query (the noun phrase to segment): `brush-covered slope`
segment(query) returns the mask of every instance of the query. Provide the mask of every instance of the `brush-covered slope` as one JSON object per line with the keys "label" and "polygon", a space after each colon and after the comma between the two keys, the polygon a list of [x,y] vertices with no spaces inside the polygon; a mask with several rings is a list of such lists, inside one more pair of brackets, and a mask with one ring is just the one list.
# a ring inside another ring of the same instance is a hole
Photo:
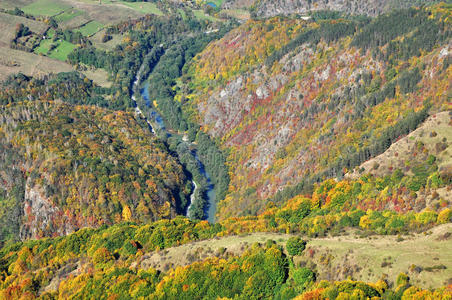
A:
{"label": "brush-covered slope", "polygon": [[382,178],[396,174],[399,176],[412,179],[405,181],[405,186],[410,190],[416,192],[417,202],[436,209],[447,206],[452,198],[452,190],[448,184],[444,185],[443,182],[450,182],[452,177],[452,112],[446,111],[431,115],[421,126],[411,133],[392,144],[390,148],[380,155],[363,163],[359,168],[355,168],[353,172],[347,173],[345,178],[356,179],[363,175],[369,175]]}
{"label": "brush-covered slope", "polygon": [[35,238],[66,234],[83,227],[110,224],[124,220],[148,221],[173,216],[181,206],[181,199],[185,199],[190,190],[190,185],[185,189],[186,179],[181,165],[169,154],[164,144],[148,132],[144,121],[136,120],[132,114],[123,112],[114,112],[94,107],[84,106],[75,106],[58,102],[35,101],[14,103],[0,107],[0,239]]}
{"label": "brush-covered slope", "polygon": [[384,176],[392,173],[393,169],[398,169],[403,170],[411,174],[415,172],[412,167],[420,163],[428,162],[431,164],[436,163],[441,174],[451,173],[452,163],[452,112],[448,111],[444,111],[431,116],[414,131],[394,143],[382,154],[365,162],[358,168],[354,170],[355,172],[347,175],[347,177],[356,178],[359,173],[371,174],[375,176]]}
{"label": "brush-covered slope", "polygon": [[[114,225],[108,228],[84,229],[64,237],[50,238],[13,244],[0,249],[0,299],[108,299],[112,298],[129,299],[291,299],[303,293],[308,293],[299,299],[311,299],[308,294],[317,293],[316,299],[350,299],[351,294],[360,295],[362,299],[402,299],[417,299],[423,294],[428,299],[450,299],[451,289],[447,287],[451,267],[450,254],[447,250],[451,243],[451,224],[435,227],[431,232],[402,238],[388,237],[361,238],[357,236],[342,236],[309,240],[307,243],[292,235],[258,234],[222,237],[222,226],[209,224],[204,221],[192,221],[179,217],[172,220],[162,220],[145,225],[127,223]],[[158,270],[151,267],[150,258],[160,256],[164,266]],[[216,237],[214,240],[191,243],[195,240]],[[361,282],[356,280],[367,280],[372,283]],[[434,280],[428,280],[434,274]]]}
{"label": "brush-covered slope", "polygon": [[391,10],[399,8],[406,8],[417,5],[432,3],[438,1],[420,0],[359,0],[225,0],[222,6],[229,9],[249,9],[254,17],[272,17],[278,15],[305,14],[321,10],[341,11],[350,14],[375,16]]}
{"label": "brush-covered slope", "polygon": [[[441,4],[430,7],[397,11],[371,19],[338,18],[313,21],[277,18],[261,21],[251,21],[234,30],[217,42],[211,44],[196,58],[184,78],[187,88],[182,90],[180,98],[188,100],[184,107],[207,133],[216,138],[228,155],[231,181],[226,199],[220,203],[219,216],[255,213],[264,207],[268,200],[281,201],[299,193],[312,191],[312,183],[331,177],[341,178],[346,173],[369,159],[382,153],[396,140],[414,130],[432,113],[450,109],[451,87],[451,5]],[[288,191],[286,186],[295,186]]]}

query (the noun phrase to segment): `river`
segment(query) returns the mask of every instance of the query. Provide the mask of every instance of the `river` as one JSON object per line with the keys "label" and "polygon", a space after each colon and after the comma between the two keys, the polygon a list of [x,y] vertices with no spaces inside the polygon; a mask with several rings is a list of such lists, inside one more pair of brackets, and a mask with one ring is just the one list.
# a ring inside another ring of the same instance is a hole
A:
{"label": "river", "polygon": [[[165,126],[162,116],[157,112],[152,109],[152,104],[149,97],[149,85],[147,82],[139,91],[146,104],[151,110],[151,121],[146,117],[138,105],[136,99],[136,94],[141,81],[140,75],[143,68],[140,68],[132,87],[131,99],[133,100],[133,104],[135,108],[135,113],[142,115],[145,119],[151,132],[156,136],[156,128],[160,132],[164,133],[168,137],[177,136],[179,135],[169,132]],[[182,139],[183,142],[188,144],[191,148],[195,148],[195,150],[190,151],[197,161],[200,173],[206,178],[207,184],[207,188],[206,193],[208,205],[203,210],[207,220],[211,223],[215,223],[216,205],[216,195],[214,186],[211,181],[211,178],[207,172],[197,153],[195,144],[186,141]],[[190,196],[190,202],[187,208],[185,215],[190,218],[190,208],[195,200],[195,194],[198,187],[197,183],[193,179],[192,182],[193,190]]]}

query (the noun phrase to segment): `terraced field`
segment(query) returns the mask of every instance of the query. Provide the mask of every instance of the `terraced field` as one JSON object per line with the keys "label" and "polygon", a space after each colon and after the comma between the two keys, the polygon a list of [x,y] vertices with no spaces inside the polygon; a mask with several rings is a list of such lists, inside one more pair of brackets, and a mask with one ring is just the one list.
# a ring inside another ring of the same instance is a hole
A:
{"label": "terraced field", "polygon": [[81,33],[85,36],[91,36],[93,35],[102,29],[104,25],[97,21],[93,20],[82,26],[76,29],[75,31],[77,31]]}
{"label": "terraced field", "polygon": [[14,74],[20,72],[29,75],[37,76],[50,73],[66,72],[73,71],[72,66],[62,61],[59,61],[48,57],[36,55],[37,54],[16,50],[14,50],[7,47],[0,47],[0,81],[5,80],[10,74]]}
{"label": "terraced field", "polygon": [[70,8],[70,6],[63,2],[51,0],[38,0],[34,2],[21,8],[25,13],[37,16],[54,16]]}
{"label": "terraced field", "polygon": [[157,7],[155,3],[147,2],[133,2],[117,1],[119,2],[115,2],[126,6],[135,10],[141,13],[148,14],[163,15],[164,13],[159,9]]}

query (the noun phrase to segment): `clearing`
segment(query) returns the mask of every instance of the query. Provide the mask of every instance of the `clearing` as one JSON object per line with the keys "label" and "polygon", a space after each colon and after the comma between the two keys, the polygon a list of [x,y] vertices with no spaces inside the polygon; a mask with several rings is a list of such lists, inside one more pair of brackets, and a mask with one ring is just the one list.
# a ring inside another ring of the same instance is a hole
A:
{"label": "clearing", "polygon": [[21,23],[30,28],[30,30],[36,33],[41,34],[49,27],[44,23],[28,19],[23,17],[10,15],[5,13],[0,12],[0,32],[2,33],[2,37],[0,41],[0,46],[5,46],[9,47],[9,43],[15,36],[15,32],[17,24]]}
{"label": "clearing", "polygon": [[22,51],[10,49],[9,47],[0,47],[0,81],[5,80],[9,75],[21,72],[30,76],[38,76],[50,73],[68,72],[73,70],[72,66],[64,62],[52,59],[48,57],[38,55]]}
{"label": "clearing", "polygon": [[104,25],[96,21],[91,21],[78,28],[74,30],[83,34],[81,35],[87,36],[91,36],[93,35],[102,29]]}
{"label": "clearing", "polygon": [[36,16],[54,16],[61,13],[70,7],[71,6],[61,1],[49,0],[38,0],[34,2],[21,8],[25,13]]}
{"label": "clearing", "polygon": [[112,39],[106,42],[102,42],[102,38],[106,32],[106,31],[107,30],[103,29],[93,35],[89,38],[96,48],[108,51],[112,50],[123,41],[124,37],[124,35],[120,34],[112,34]]}
{"label": "clearing", "polygon": [[[411,282],[424,288],[438,287],[451,282],[452,278],[452,224],[444,224],[422,233],[409,235],[401,237],[393,236],[370,236],[366,238],[350,235],[322,238],[316,238],[308,241],[307,247],[302,256],[294,257],[294,263],[301,265],[305,265],[316,270],[319,279],[342,280],[349,276],[353,279],[374,282],[381,278],[382,274],[386,274],[389,281],[393,282],[399,273],[404,272],[410,276]],[[215,256],[239,255],[255,242],[264,243],[268,240],[273,240],[282,245],[293,235],[273,233],[254,233],[249,235],[237,236],[231,236],[190,243],[181,246],[169,248],[156,252],[148,253],[141,257],[139,261],[132,264],[132,268],[138,264],[145,269],[151,267],[161,270],[183,266]]]}
{"label": "clearing", "polygon": [[85,76],[92,80],[97,84],[102,87],[108,88],[111,87],[112,83],[111,81],[108,81],[108,73],[103,69],[95,69],[91,70],[81,71]]}
{"label": "clearing", "polygon": [[49,53],[47,55],[52,58],[63,61],[66,61],[67,57],[76,47],[75,45],[66,41],[62,40],[61,39],[58,43],[57,47],[54,49]]}
{"label": "clearing", "polygon": [[115,3],[119,3],[135,10],[141,13],[147,14],[164,15],[164,13],[158,8],[157,7],[155,3],[149,2],[131,2],[119,1]]}
{"label": "clearing", "polygon": [[83,14],[83,12],[79,10],[75,9],[69,9],[54,17],[55,21],[56,21],[59,23],[64,23],[69,21],[74,18]]}

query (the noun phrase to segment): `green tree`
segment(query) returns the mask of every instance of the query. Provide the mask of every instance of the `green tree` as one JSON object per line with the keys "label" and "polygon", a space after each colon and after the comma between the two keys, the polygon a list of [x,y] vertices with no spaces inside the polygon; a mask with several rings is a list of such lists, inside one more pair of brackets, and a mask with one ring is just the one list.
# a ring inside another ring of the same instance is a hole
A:
{"label": "green tree", "polygon": [[308,268],[304,267],[303,268],[297,269],[293,271],[293,275],[292,276],[296,285],[303,288],[303,289],[307,287],[310,283],[315,281],[316,277],[314,272]]}
{"label": "green tree", "polygon": [[307,243],[299,237],[292,237],[290,238],[289,238],[286,244],[286,247],[288,254],[292,256],[297,255],[301,255],[305,248]]}

